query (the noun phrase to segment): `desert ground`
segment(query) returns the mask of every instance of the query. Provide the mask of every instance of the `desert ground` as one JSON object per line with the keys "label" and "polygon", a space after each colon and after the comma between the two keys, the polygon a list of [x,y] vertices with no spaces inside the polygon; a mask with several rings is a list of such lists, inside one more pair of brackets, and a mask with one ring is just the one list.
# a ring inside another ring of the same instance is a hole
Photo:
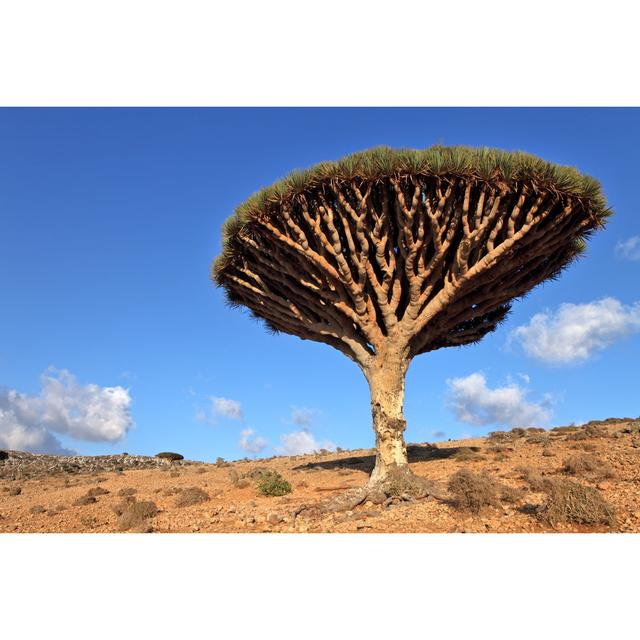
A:
{"label": "desert ground", "polygon": [[[68,458],[0,451],[0,532],[58,533],[62,532],[227,533],[298,532],[302,533],[393,532],[447,533],[640,532],[640,419],[610,419],[577,426],[495,432],[486,438],[408,445],[411,470],[440,488],[437,495],[417,500],[406,493],[336,511],[331,500],[365,484],[374,463],[374,450],[356,450],[287,457],[210,463],[128,455]],[[276,472],[290,483],[291,491],[283,495],[263,495],[258,486],[266,471]]]}

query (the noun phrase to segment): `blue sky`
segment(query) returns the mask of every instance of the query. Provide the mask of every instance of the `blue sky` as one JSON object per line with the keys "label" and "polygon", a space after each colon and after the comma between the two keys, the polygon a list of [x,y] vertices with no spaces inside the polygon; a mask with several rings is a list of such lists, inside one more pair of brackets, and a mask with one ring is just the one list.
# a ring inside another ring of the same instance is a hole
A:
{"label": "blue sky", "polygon": [[527,151],[598,177],[616,216],[590,242],[588,253],[556,281],[541,286],[515,305],[507,321],[478,345],[420,355],[409,368],[405,406],[408,442],[476,435],[528,419],[552,425],[640,413],[637,367],[640,355],[640,227],[635,190],[640,138],[640,112],[636,109],[433,109],[215,109],[0,109],[0,337],[0,447],[17,442],[34,449],[70,448],[85,454],[122,452],[149,454],[172,449],[194,459],[232,458],[332,445],[350,448],[373,446],[367,385],[358,367],[332,348],[284,335],[272,336],[245,313],[225,307],[222,294],[209,280],[209,264],[220,248],[220,225],[239,202],[291,170],[376,145],[424,147],[437,143],[493,146]]}

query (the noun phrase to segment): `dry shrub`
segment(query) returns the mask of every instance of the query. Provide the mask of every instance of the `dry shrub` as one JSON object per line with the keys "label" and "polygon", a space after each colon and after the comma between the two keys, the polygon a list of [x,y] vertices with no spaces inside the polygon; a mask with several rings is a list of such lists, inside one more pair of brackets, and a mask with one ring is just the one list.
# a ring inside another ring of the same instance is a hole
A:
{"label": "dry shrub", "polygon": [[101,495],[105,495],[110,493],[109,491],[101,487],[94,487],[88,491],[86,495],[90,497],[96,497]]}
{"label": "dry shrub", "polygon": [[546,446],[542,451],[542,456],[547,457],[555,457],[555,454],[549,446]]}
{"label": "dry shrub", "polygon": [[448,483],[448,489],[452,496],[452,501],[456,508],[478,514],[484,507],[493,506],[499,506],[499,501],[498,497],[501,488],[495,480],[485,474],[477,474],[467,469],[461,469],[451,476]]}
{"label": "dry shrub", "polygon": [[569,457],[564,463],[563,472],[571,475],[580,476],[592,476],[599,479],[613,478],[614,474],[613,468],[607,462],[592,455],[586,454],[576,454]]}
{"label": "dry shrub", "polygon": [[36,505],[30,508],[30,513],[33,514],[40,514],[45,512],[47,510],[41,505]]}
{"label": "dry shrub", "polygon": [[539,433],[535,433],[526,438],[525,442],[528,444],[542,444],[544,445],[548,443],[550,439],[548,435]]}
{"label": "dry shrub", "polygon": [[460,461],[474,461],[479,459],[480,457],[476,451],[469,447],[464,446],[456,448],[450,457],[455,460]]}
{"label": "dry shrub", "polygon": [[240,479],[240,477],[236,469],[231,469],[229,472],[228,476],[230,481],[233,486],[237,486]]}
{"label": "dry shrub", "polygon": [[137,489],[136,489],[132,487],[126,487],[121,489],[120,489],[117,494],[118,496],[123,497],[128,496],[132,496],[137,493]]}
{"label": "dry shrub", "polygon": [[508,432],[500,431],[495,431],[489,433],[487,437],[488,442],[495,444],[500,444],[512,442],[515,438],[514,435]]}
{"label": "dry shrub", "polygon": [[205,502],[210,499],[209,495],[203,490],[197,487],[189,487],[182,490],[178,495],[175,501],[175,507],[186,507]]}
{"label": "dry shrub", "polygon": [[207,472],[207,468],[203,466],[199,466],[201,467],[196,468],[195,472],[199,474],[203,474]]}
{"label": "dry shrub", "polygon": [[269,469],[265,467],[260,466],[254,468],[247,472],[243,473],[242,477],[247,478],[253,480],[259,480],[264,474],[269,473]]}
{"label": "dry shrub", "polygon": [[573,523],[591,525],[605,525],[612,526],[615,522],[615,517],[613,509],[604,499],[598,490],[570,480],[562,479],[558,480],[547,480],[545,490],[547,494],[547,501],[538,509],[537,516],[541,521],[551,525],[562,523]]}
{"label": "dry shrub", "polygon": [[525,481],[533,492],[541,492],[545,489],[547,481],[542,475],[540,471],[531,467],[520,467],[515,470],[521,474],[521,478]]}
{"label": "dry shrub", "polygon": [[75,506],[83,506],[91,504],[98,502],[95,497],[91,495],[85,494],[74,501],[73,504]]}
{"label": "dry shrub", "polygon": [[555,427],[551,429],[552,434],[556,434],[558,435],[565,434],[578,431],[580,428],[574,425],[565,426]]}
{"label": "dry shrub", "polygon": [[500,500],[506,502],[511,503],[515,503],[522,499],[524,493],[521,488],[512,487],[508,485],[503,485],[500,489]]}
{"label": "dry shrub", "polygon": [[145,523],[145,521],[156,516],[158,512],[156,504],[152,501],[137,501],[132,497],[126,497],[123,501],[114,507],[114,511],[118,517],[117,526],[120,531],[126,531],[135,528],[141,528]]}

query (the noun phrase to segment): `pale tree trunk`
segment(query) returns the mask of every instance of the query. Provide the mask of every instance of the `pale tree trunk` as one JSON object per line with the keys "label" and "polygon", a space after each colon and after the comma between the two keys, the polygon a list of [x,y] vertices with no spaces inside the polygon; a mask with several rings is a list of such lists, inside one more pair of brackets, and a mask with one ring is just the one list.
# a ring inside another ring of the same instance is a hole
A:
{"label": "pale tree trunk", "polygon": [[374,431],[376,436],[376,463],[369,482],[374,484],[384,480],[391,469],[408,465],[406,446],[404,440],[403,433],[406,427],[403,410],[405,377],[409,362],[402,359],[383,359],[384,366],[372,367],[367,374],[371,396],[371,405]]}

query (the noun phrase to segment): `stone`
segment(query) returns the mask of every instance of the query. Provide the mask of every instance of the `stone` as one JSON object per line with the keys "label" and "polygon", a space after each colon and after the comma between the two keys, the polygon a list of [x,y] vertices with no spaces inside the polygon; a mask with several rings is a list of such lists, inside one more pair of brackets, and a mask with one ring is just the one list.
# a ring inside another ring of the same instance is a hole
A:
{"label": "stone", "polygon": [[267,522],[272,525],[276,525],[282,522],[283,522],[284,518],[279,514],[272,512],[267,515]]}

